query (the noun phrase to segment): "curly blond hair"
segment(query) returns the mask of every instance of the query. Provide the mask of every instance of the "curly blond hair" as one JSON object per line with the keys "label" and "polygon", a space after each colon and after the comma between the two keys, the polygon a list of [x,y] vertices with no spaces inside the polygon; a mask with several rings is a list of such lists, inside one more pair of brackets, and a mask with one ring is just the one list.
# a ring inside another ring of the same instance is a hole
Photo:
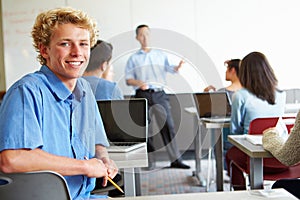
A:
{"label": "curly blond hair", "polygon": [[71,23],[77,25],[82,28],[87,29],[90,33],[90,45],[91,47],[95,45],[97,41],[98,34],[97,25],[96,21],[88,16],[85,12],[68,7],[64,7],[62,8],[58,8],[50,10],[40,13],[37,17],[33,27],[31,33],[33,40],[33,45],[35,49],[39,54],[37,58],[41,65],[46,65],[46,60],[42,56],[39,49],[40,45],[49,46],[50,40],[51,37],[55,28],[59,25]]}

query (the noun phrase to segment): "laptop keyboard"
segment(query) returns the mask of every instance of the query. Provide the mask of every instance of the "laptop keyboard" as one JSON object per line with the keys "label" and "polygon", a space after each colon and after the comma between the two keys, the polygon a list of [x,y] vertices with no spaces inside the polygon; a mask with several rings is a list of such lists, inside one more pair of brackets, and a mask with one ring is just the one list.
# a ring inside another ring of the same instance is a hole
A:
{"label": "laptop keyboard", "polygon": [[114,142],[113,145],[118,146],[131,146],[136,144],[138,143],[132,142]]}

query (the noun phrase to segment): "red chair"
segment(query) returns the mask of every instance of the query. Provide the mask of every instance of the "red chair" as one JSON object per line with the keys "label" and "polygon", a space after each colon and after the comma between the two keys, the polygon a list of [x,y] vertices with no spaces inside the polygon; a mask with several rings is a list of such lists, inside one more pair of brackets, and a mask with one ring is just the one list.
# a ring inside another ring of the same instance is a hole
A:
{"label": "red chair", "polygon": [[[275,158],[263,158],[264,175],[263,173],[264,180],[270,180],[275,181],[279,179],[286,178],[300,178],[300,164],[289,167],[282,164]],[[246,157],[246,162],[243,166],[232,159],[229,164],[230,184],[232,190],[233,187],[241,189],[246,189],[246,186],[248,186],[248,175],[250,171],[250,158],[245,154],[241,151],[235,147],[233,147],[235,152],[237,156],[242,156]],[[261,134],[266,129],[271,127],[275,127],[278,121],[279,117],[269,117],[265,118],[257,118],[250,122],[248,134]],[[283,120],[287,120],[290,122],[286,124],[289,133],[293,125],[290,119],[295,119],[295,117],[284,117]],[[240,183],[242,177],[244,183],[240,185],[233,185],[235,181]]]}

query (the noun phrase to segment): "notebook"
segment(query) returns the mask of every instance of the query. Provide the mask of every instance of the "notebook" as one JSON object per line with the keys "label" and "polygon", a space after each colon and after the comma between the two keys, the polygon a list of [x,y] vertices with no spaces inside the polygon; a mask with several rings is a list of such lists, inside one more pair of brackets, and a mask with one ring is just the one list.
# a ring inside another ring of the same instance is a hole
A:
{"label": "notebook", "polygon": [[196,102],[199,115],[200,119],[205,121],[220,122],[228,122],[230,121],[231,111],[231,103],[230,99],[228,95],[225,91],[223,92],[219,91],[221,92],[211,92],[195,93],[195,100]]}
{"label": "notebook", "polygon": [[101,100],[97,101],[98,106],[110,146],[107,148],[108,152],[128,152],[136,149],[142,147],[146,146],[148,133],[148,115],[147,100],[140,98],[130,98],[132,99],[116,100]]}
{"label": "notebook", "polygon": [[254,134],[256,135],[252,135],[246,134],[248,135],[245,135],[246,140],[255,145],[262,145],[262,137],[264,136],[260,135],[258,135]]}

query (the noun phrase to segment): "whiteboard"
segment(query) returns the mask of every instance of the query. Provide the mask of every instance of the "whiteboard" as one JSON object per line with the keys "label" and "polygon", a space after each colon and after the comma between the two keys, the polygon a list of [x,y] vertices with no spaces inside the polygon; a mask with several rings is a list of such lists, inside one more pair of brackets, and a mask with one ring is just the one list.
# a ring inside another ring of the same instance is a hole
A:
{"label": "whiteboard", "polygon": [[40,65],[36,59],[37,55],[34,49],[32,44],[31,31],[36,15],[42,11],[64,5],[64,1],[60,0],[43,1],[31,0],[22,1],[18,0],[2,0],[2,12],[3,28],[4,50],[4,62],[5,68],[6,86],[7,88],[11,86],[11,84],[29,72],[33,72],[40,68]]}
{"label": "whiteboard", "polygon": [[[28,0],[24,1],[16,0],[2,0],[3,11],[2,15],[4,36],[5,73],[7,89],[15,81],[25,74],[37,70],[40,66],[36,59],[36,55],[31,43],[30,31],[37,13],[43,10],[60,6],[70,6],[84,10],[97,20],[100,33],[100,38],[112,42],[114,49],[114,59],[115,79],[121,87],[125,94],[133,92],[124,82],[124,68],[129,54],[134,52],[139,46],[133,35],[127,43],[118,40],[132,33],[138,24],[145,23],[155,30],[174,32],[176,36],[180,35],[188,40],[193,42],[205,52],[213,64],[216,71],[208,80],[206,73],[193,61],[189,60],[179,76],[168,76],[168,87],[174,92],[184,92],[187,84],[192,91],[201,91],[208,84],[215,84],[218,88],[230,84],[224,80],[226,67],[222,64],[225,60],[233,58],[242,58],[247,54],[253,51],[259,51],[265,54],[269,60],[279,81],[279,85],[282,89],[299,88],[298,78],[299,70],[299,61],[300,29],[298,25],[300,17],[300,2],[296,0],[214,0],[210,1],[204,0],[92,0]],[[190,58],[193,50],[188,48],[176,53],[168,48],[171,58],[176,62],[182,58]],[[173,41],[174,45],[179,41]],[[129,45],[125,49],[123,45]]]}

